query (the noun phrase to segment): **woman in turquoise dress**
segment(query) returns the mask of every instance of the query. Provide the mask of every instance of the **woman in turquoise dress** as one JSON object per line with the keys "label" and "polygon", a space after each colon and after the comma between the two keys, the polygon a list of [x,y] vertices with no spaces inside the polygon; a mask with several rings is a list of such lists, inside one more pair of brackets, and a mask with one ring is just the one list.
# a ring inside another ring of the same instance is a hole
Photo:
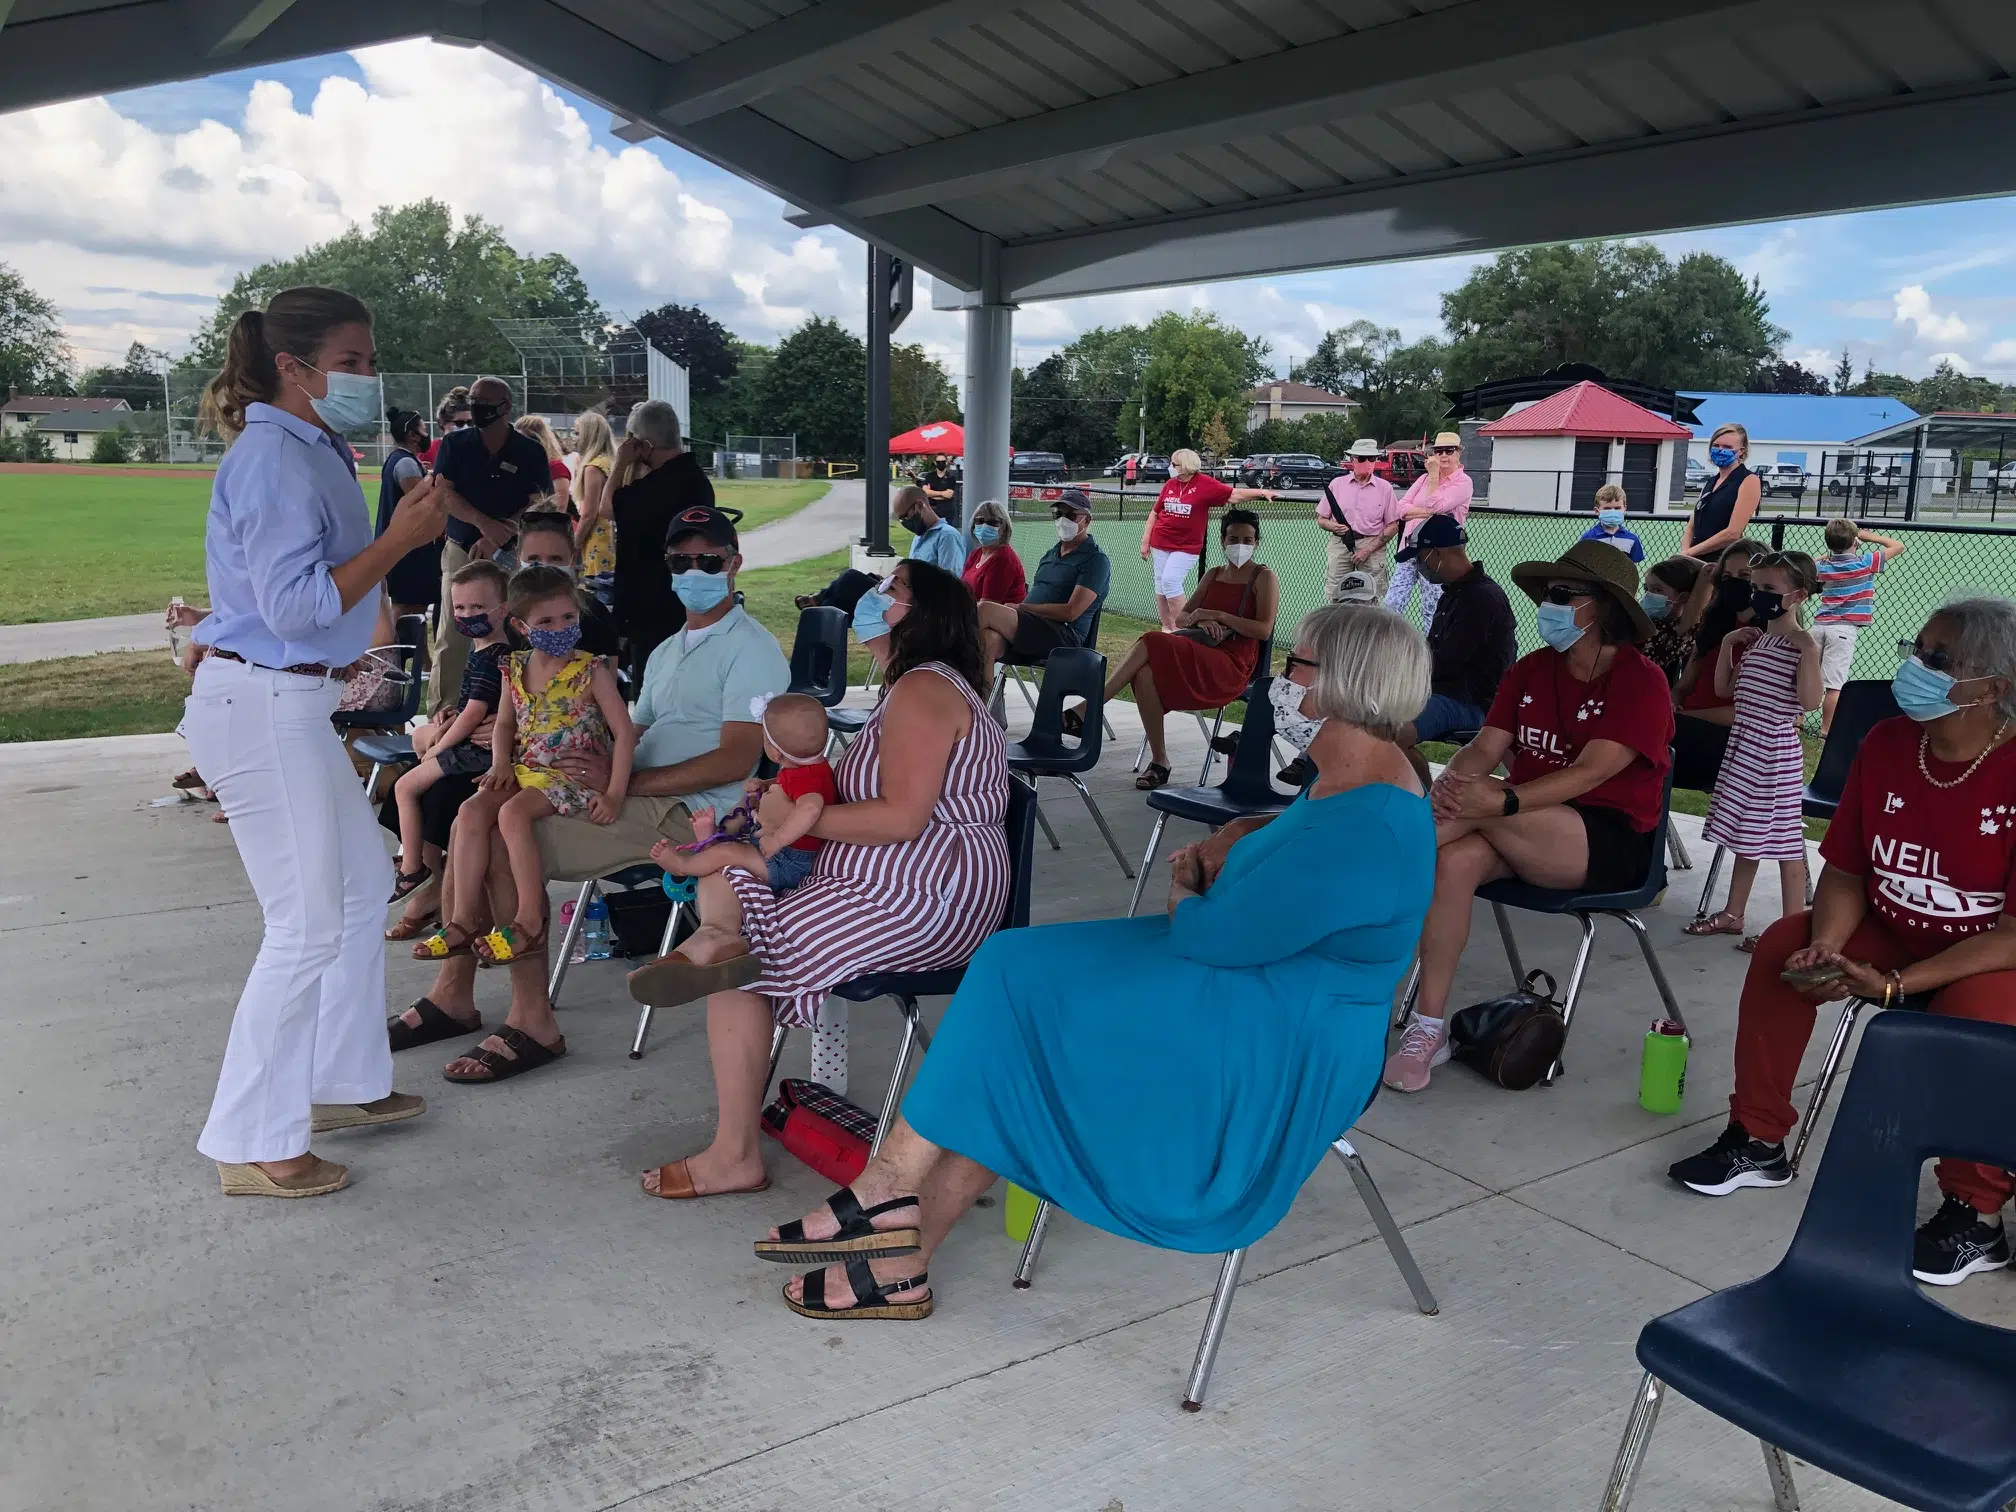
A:
{"label": "woman in turquoise dress", "polygon": [[1428,803],[1393,735],[1417,715],[1429,694],[1429,655],[1417,631],[1380,606],[1336,604],[1303,620],[1276,699],[1324,722],[1309,751],[1322,776],[1278,817],[1239,821],[1175,853],[1166,916],[1052,925],[995,934],[975,953],[883,1149],[852,1186],[755,1245],[762,1259],[820,1265],[783,1289],[792,1310],[818,1318],[924,1318],[932,1308],[926,1265],[954,1221],[1001,1175],[1084,1221],[1154,1246],[1208,1254],[1248,1245],[1275,1227],[1330,1144],[1363,1112],[1381,1068],[1393,995],[1415,949],[1432,892],[1436,840]]}

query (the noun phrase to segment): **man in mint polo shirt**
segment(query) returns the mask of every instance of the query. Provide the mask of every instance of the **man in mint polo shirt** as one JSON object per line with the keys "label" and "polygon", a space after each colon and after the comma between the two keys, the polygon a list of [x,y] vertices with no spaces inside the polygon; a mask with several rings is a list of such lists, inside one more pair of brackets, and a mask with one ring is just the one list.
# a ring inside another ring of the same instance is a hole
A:
{"label": "man in mint polo shirt", "polygon": [[[585,814],[556,816],[534,827],[548,879],[578,883],[648,861],[651,846],[662,837],[684,844],[692,839],[691,810],[711,806],[719,815],[736,805],[762,754],[762,729],[750,706],[754,699],[789,687],[789,666],[777,640],[736,602],[733,583],[742,561],[733,513],[699,504],[676,514],[667,533],[666,561],[673,587],[688,613],[684,627],[659,644],[646,664],[633,716],[640,733],[626,802],[614,823],[599,826]],[[566,1050],[547,993],[548,960],[543,953],[510,963],[511,1003],[504,1029],[446,1068],[455,1080],[502,1080],[551,1061]],[[474,963],[470,956],[446,959],[429,994],[388,1024],[396,1047],[465,1034],[481,1026],[473,999]],[[562,770],[595,792],[605,789],[610,775],[607,755],[561,757]],[[507,919],[515,903],[503,847],[492,847],[491,900]]]}

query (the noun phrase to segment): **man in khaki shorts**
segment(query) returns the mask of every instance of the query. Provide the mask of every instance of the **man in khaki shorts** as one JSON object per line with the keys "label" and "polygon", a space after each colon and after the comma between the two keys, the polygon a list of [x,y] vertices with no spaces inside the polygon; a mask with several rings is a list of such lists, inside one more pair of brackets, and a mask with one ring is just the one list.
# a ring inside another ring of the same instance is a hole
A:
{"label": "man in khaki shorts", "polygon": [[[789,687],[789,666],[775,638],[735,602],[733,582],[742,562],[734,520],[729,513],[704,504],[681,511],[670,525],[665,556],[675,591],[688,611],[685,627],[660,644],[647,662],[633,716],[640,734],[626,802],[614,823],[600,826],[585,815],[554,816],[534,826],[548,881],[585,882],[649,860],[650,847],[663,837],[682,844],[692,839],[691,811],[708,806],[721,815],[738,803],[762,753],[762,732],[751,701]],[[566,1053],[547,990],[549,960],[542,952],[510,963],[511,1004],[503,1030],[448,1064],[451,1080],[502,1080]],[[430,992],[389,1025],[396,1047],[463,1035],[482,1027],[474,1002],[475,959],[463,956],[445,959]],[[489,876],[492,911],[509,918],[516,904],[502,846],[493,846]],[[562,758],[563,770],[594,792],[606,789],[610,767],[604,754]]]}

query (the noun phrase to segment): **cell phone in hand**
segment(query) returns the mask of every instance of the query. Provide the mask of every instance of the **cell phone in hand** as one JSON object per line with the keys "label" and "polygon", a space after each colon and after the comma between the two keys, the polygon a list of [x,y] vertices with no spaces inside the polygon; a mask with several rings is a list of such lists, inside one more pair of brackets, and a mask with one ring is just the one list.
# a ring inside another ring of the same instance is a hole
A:
{"label": "cell phone in hand", "polygon": [[1781,972],[1781,980],[1801,991],[1807,991],[1827,985],[1840,980],[1844,973],[1838,963],[1824,962],[1812,966],[1801,968],[1787,968]]}

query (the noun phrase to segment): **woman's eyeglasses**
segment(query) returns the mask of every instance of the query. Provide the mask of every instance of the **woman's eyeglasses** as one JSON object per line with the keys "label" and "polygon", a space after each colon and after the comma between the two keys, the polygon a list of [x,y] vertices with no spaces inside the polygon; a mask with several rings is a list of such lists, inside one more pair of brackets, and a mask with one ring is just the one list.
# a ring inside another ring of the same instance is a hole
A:
{"label": "woman's eyeglasses", "polygon": [[675,574],[695,570],[710,574],[719,574],[724,571],[729,560],[728,556],[712,553],[698,554],[668,553],[666,560],[669,570]]}
{"label": "woman's eyeglasses", "polygon": [[1290,675],[1296,667],[1305,667],[1314,672],[1319,669],[1319,663],[1313,660],[1300,657],[1291,653],[1286,658],[1284,664],[1284,675]]}
{"label": "woman's eyeglasses", "polygon": [[1580,599],[1587,599],[1593,596],[1590,590],[1585,587],[1563,583],[1549,584],[1544,593],[1544,601],[1556,605],[1568,605]]}
{"label": "woman's eyeglasses", "polygon": [[1914,640],[1900,639],[1896,645],[1900,660],[1915,657],[1930,670],[1943,672],[1952,670],[1956,664],[1950,654],[1942,648],[1921,648]]}

